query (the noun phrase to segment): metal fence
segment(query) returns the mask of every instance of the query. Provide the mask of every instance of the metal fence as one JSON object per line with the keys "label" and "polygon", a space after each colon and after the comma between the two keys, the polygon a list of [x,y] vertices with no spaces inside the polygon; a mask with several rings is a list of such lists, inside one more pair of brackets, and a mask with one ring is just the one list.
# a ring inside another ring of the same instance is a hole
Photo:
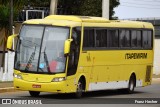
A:
{"label": "metal fence", "polygon": [[[18,15],[18,16],[15,21],[17,22],[21,22],[25,21],[29,19],[41,19],[49,15],[50,11],[50,8],[48,7],[32,7],[28,9],[28,8],[22,10]],[[57,10],[57,14],[67,14],[67,10],[66,10],[62,8],[58,8]]]}
{"label": "metal fence", "polygon": [[48,7],[33,7],[29,9],[24,9],[20,12],[19,12],[18,16],[15,21],[17,22],[21,22],[25,21],[29,19],[41,19],[49,15],[49,11],[50,11]]}

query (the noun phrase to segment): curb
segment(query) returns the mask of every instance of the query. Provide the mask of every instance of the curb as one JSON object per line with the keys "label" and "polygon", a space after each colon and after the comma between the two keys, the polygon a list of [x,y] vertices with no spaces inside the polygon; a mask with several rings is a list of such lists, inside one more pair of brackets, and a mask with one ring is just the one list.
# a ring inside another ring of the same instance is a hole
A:
{"label": "curb", "polygon": [[15,87],[7,87],[5,88],[0,88],[0,93],[8,92],[12,92],[19,91],[13,88]]}
{"label": "curb", "polygon": [[160,78],[160,74],[156,75],[157,74],[153,74],[152,77],[153,78]]}
{"label": "curb", "polygon": [[152,78],[152,84],[160,84],[160,78]]}

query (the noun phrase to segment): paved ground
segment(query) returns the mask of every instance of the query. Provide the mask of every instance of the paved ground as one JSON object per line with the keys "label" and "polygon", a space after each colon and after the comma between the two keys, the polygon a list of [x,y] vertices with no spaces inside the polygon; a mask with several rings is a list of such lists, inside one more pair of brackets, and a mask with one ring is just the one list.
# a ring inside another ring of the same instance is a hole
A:
{"label": "paved ground", "polygon": [[[82,105],[77,105],[77,107],[80,106],[82,107],[83,105],[81,104],[90,104],[85,106],[91,107],[88,105],[92,104],[96,104],[95,105],[92,106],[96,106],[100,107],[107,102],[108,101],[112,100],[112,102],[117,103],[122,103],[119,101],[127,101],[131,99],[133,99],[146,98],[144,99],[151,98],[151,99],[158,98],[159,100],[157,101],[160,101],[160,81],[159,77],[158,79],[156,78],[157,79],[153,79],[153,84],[149,86],[145,87],[136,88],[134,94],[125,94],[121,92],[116,90],[92,92],[85,93],[84,97],[81,99],[75,99],[72,94],[68,94],[66,95],[62,94],[58,95],[60,94],[45,93],[41,93],[39,97],[30,97],[29,93],[25,91],[12,92],[0,93],[0,98],[17,98],[30,99],[35,98],[33,99],[38,99],[43,101],[43,103],[49,104],[73,104],[80,104]],[[155,104],[144,105],[140,105],[138,106],[134,104],[135,105],[130,105],[130,107],[160,107],[160,105]],[[115,105],[109,105],[112,107],[118,107],[116,106],[123,107],[128,107],[127,105],[119,104]],[[108,104],[104,106],[102,107],[108,107]],[[101,106],[97,105],[98,104],[100,104]],[[11,106],[14,107],[18,107],[16,106]],[[74,105],[70,105],[72,106]],[[67,107],[66,105],[65,107]],[[63,106],[65,105],[62,105]]]}
{"label": "paved ground", "polygon": [[[136,99],[143,98],[151,98],[151,99],[155,98],[159,98],[158,102],[160,99],[160,78],[154,78],[153,81],[152,85],[146,87],[136,88],[134,94],[124,94],[120,92],[115,90],[109,91],[103,91],[86,93],[82,99],[76,99],[71,95],[61,95],[49,93],[41,93],[39,97],[34,98],[34,99],[38,99],[48,104],[42,105],[38,105],[38,107],[77,107],[160,107],[160,104],[113,104],[104,104],[105,101],[111,100],[116,103],[117,101],[120,102],[116,99],[118,98],[122,101],[127,100],[132,98]],[[0,93],[0,98],[20,98],[27,99],[31,99],[34,97],[30,97],[29,93],[25,91],[18,91],[16,92],[10,92]],[[23,106],[21,105],[0,105],[2,107],[18,107]],[[29,105],[31,107],[37,107],[37,105]],[[28,106],[26,105],[22,105],[24,106]],[[103,101],[103,102],[101,101],[102,99]]]}

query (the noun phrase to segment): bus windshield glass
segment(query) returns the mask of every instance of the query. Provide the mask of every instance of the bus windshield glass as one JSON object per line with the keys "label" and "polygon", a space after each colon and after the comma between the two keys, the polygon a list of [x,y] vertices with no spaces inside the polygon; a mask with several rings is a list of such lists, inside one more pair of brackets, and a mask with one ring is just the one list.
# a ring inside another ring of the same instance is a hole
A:
{"label": "bus windshield glass", "polygon": [[27,25],[23,25],[20,33],[16,51],[15,64],[15,69],[18,70],[25,72],[42,73],[61,73],[65,71],[66,58],[64,56],[64,43],[67,38],[68,38],[69,34],[69,28],[63,27],[45,26]]}

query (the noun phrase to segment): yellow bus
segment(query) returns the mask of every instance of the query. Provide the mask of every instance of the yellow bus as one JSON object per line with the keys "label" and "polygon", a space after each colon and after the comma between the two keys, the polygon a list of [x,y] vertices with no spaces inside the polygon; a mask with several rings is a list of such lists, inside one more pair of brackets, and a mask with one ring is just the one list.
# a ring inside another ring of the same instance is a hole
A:
{"label": "yellow bus", "polygon": [[[18,39],[15,52],[16,52],[15,58],[14,73],[14,85],[15,89],[24,90],[29,92],[31,96],[38,96],[42,92],[67,93],[75,93],[76,97],[81,97],[84,92],[93,91],[105,90],[112,89],[122,89],[129,93],[133,93],[135,87],[141,87],[146,86],[151,84],[153,68],[154,40],[154,29],[152,24],[144,22],[132,21],[118,21],[120,20],[111,21],[104,18],[97,17],[79,16],[51,15],[43,19],[36,19],[25,21],[22,25],[20,32],[17,37]],[[12,39],[16,36],[14,35],[9,37],[7,46],[10,50],[11,47]]]}

